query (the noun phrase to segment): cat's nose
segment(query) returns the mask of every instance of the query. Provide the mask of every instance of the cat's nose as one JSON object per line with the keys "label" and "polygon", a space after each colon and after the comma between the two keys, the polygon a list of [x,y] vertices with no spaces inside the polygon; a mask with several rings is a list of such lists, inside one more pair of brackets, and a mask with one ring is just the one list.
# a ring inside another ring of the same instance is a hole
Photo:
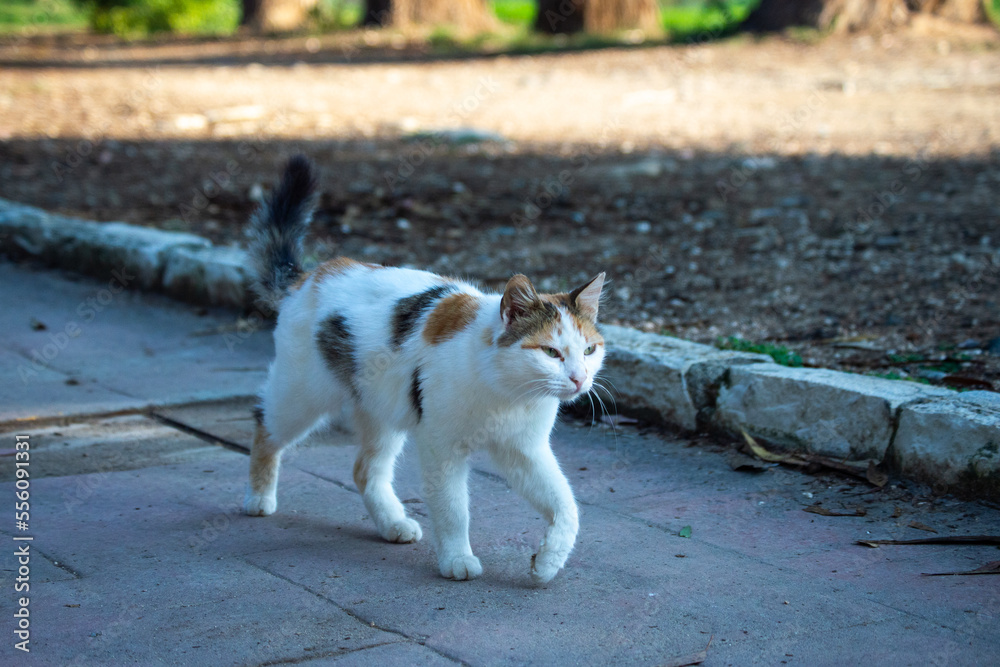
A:
{"label": "cat's nose", "polygon": [[571,375],[569,379],[573,382],[575,386],[577,391],[581,390],[581,389],[586,379],[585,375],[581,377],[582,376]]}

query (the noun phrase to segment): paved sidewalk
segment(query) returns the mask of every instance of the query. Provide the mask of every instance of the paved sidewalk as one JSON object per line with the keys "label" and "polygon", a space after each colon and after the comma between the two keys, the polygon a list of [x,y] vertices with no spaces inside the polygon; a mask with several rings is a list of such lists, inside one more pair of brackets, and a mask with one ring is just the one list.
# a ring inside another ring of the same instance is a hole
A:
{"label": "paved sidewalk", "polygon": [[[0,263],[0,306],[4,311],[0,399],[0,497],[10,503],[8,519],[0,523],[6,601],[30,594],[30,655],[15,650],[14,620],[8,610],[0,664],[180,664],[203,665],[328,664],[680,664],[704,658],[704,664],[986,665],[1000,653],[1000,576],[923,577],[920,573],[970,570],[1000,558],[1000,549],[987,546],[856,546],[857,538],[929,538],[914,522],[947,535],[1000,534],[1000,512],[982,505],[926,496],[914,487],[872,493],[841,478],[808,476],[776,466],[757,473],[732,471],[722,444],[619,427],[618,432],[568,419],[558,427],[553,444],[581,504],[581,533],[566,569],[544,589],[530,587],[529,564],[544,523],[480,458],[471,477],[472,541],[486,572],[478,581],[455,583],[438,578],[429,544],[393,545],[378,540],[351,479],[352,435],[334,430],[293,451],[282,472],[278,513],[269,518],[245,518],[238,511],[246,476],[250,400],[270,358],[269,333],[235,326],[237,316],[134,293],[102,294],[109,284]],[[31,435],[30,530],[18,532],[13,521],[15,434]],[[426,529],[427,523],[412,455],[400,463],[398,492]],[[15,593],[14,536],[31,536],[30,593]],[[831,517],[801,511],[816,502],[835,512],[861,507],[865,516]],[[30,364],[36,352],[48,366]]]}

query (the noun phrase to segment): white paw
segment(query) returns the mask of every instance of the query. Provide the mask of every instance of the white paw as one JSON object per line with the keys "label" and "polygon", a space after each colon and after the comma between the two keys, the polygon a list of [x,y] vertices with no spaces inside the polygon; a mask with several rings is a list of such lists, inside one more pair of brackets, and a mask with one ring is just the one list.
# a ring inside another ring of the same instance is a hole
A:
{"label": "white paw", "polygon": [[565,559],[560,559],[550,552],[540,552],[542,553],[532,555],[530,572],[532,580],[535,585],[539,585],[547,583],[552,580],[562,567]]}
{"label": "white paw", "polygon": [[385,530],[380,531],[383,538],[387,541],[395,543],[409,543],[416,542],[422,539],[422,530],[418,522],[410,518],[406,518],[389,525]]}
{"label": "white paw", "polygon": [[479,559],[473,555],[469,554],[455,557],[445,557],[439,561],[440,569],[442,576],[458,581],[465,580],[471,580],[481,575],[483,570]]}
{"label": "white paw", "polygon": [[245,497],[243,506],[245,514],[252,516],[267,516],[273,514],[276,510],[277,504],[275,495],[256,495],[248,491]]}

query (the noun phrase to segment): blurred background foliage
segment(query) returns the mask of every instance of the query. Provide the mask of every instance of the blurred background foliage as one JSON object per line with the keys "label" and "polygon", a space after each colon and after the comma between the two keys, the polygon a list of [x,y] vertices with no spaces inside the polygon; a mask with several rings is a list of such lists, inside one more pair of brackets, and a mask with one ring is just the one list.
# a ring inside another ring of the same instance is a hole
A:
{"label": "blurred background foliage", "polygon": [[[82,29],[88,26],[96,32],[132,38],[158,33],[172,33],[182,35],[226,35],[234,33],[239,26],[242,9],[240,0],[3,0],[0,4],[0,32],[10,33],[29,29],[33,32],[48,32],[61,29]],[[757,0],[661,0],[659,4],[662,25],[666,34],[677,37],[737,24],[744,19]],[[357,28],[364,16],[364,2],[357,0],[318,0],[305,30],[324,32]],[[535,0],[494,0],[488,4],[501,26],[521,32],[530,32],[537,9]]]}
{"label": "blurred background foliage", "polygon": [[238,0],[82,0],[80,4],[89,17],[89,24],[97,33],[109,33],[124,37],[143,36],[153,33],[172,33],[182,35],[198,35],[202,34],[221,35],[231,34],[238,28],[241,12]]}
{"label": "blurred background foliage", "polygon": [[[111,34],[130,39],[161,33],[181,35],[232,35],[240,28],[247,0],[0,0],[0,34],[27,34],[90,29],[96,33]],[[696,36],[720,37],[735,31],[762,0],[656,0],[664,38],[674,41],[684,41]],[[492,0],[487,4],[503,43],[514,48],[533,44],[539,0]],[[364,22],[366,5],[365,0],[316,0],[299,32],[324,33],[358,28]],[[483,34],[473,39],[458,40],[450,26],[442,25],[431,34],[432,45],[460,45],[472,48],[491,41]],[[983,9],[995,25],[1000,26],[1000,0],[982,0]],[[904,0],[909,4],[919,5],[921,0]],[[292,2],[296,0],[263,0],[275,2]],[[791,4],[797,0],[780,0]]]}

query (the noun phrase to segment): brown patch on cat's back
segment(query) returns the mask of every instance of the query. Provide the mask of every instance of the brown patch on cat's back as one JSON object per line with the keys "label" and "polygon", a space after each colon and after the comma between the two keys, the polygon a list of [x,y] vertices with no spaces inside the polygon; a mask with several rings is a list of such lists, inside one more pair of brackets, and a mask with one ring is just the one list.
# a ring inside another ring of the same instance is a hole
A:
{"label": "brown patch on cat's back", "polygon": [[298,289],[307,281],[311,278],[314,278],[313,287],[315,289],[328,278],[342,274],[354,268],[363,267],[370,269],[378,269],[385,268],[379,265],[358,261],[344,256],[331,259],[317,267],[312,271],[303,275],[292,285],[291,290],[294,291]]}
{"label": "brown patch on cat's back", "polygon": [[438,344],[451,338],[470,324],[476,317],[479,307],[478,301],[474,295],[466,293],[456,293],[442,299],[432,311],[428,317],[422,333],[425,341],[430,344]]}

